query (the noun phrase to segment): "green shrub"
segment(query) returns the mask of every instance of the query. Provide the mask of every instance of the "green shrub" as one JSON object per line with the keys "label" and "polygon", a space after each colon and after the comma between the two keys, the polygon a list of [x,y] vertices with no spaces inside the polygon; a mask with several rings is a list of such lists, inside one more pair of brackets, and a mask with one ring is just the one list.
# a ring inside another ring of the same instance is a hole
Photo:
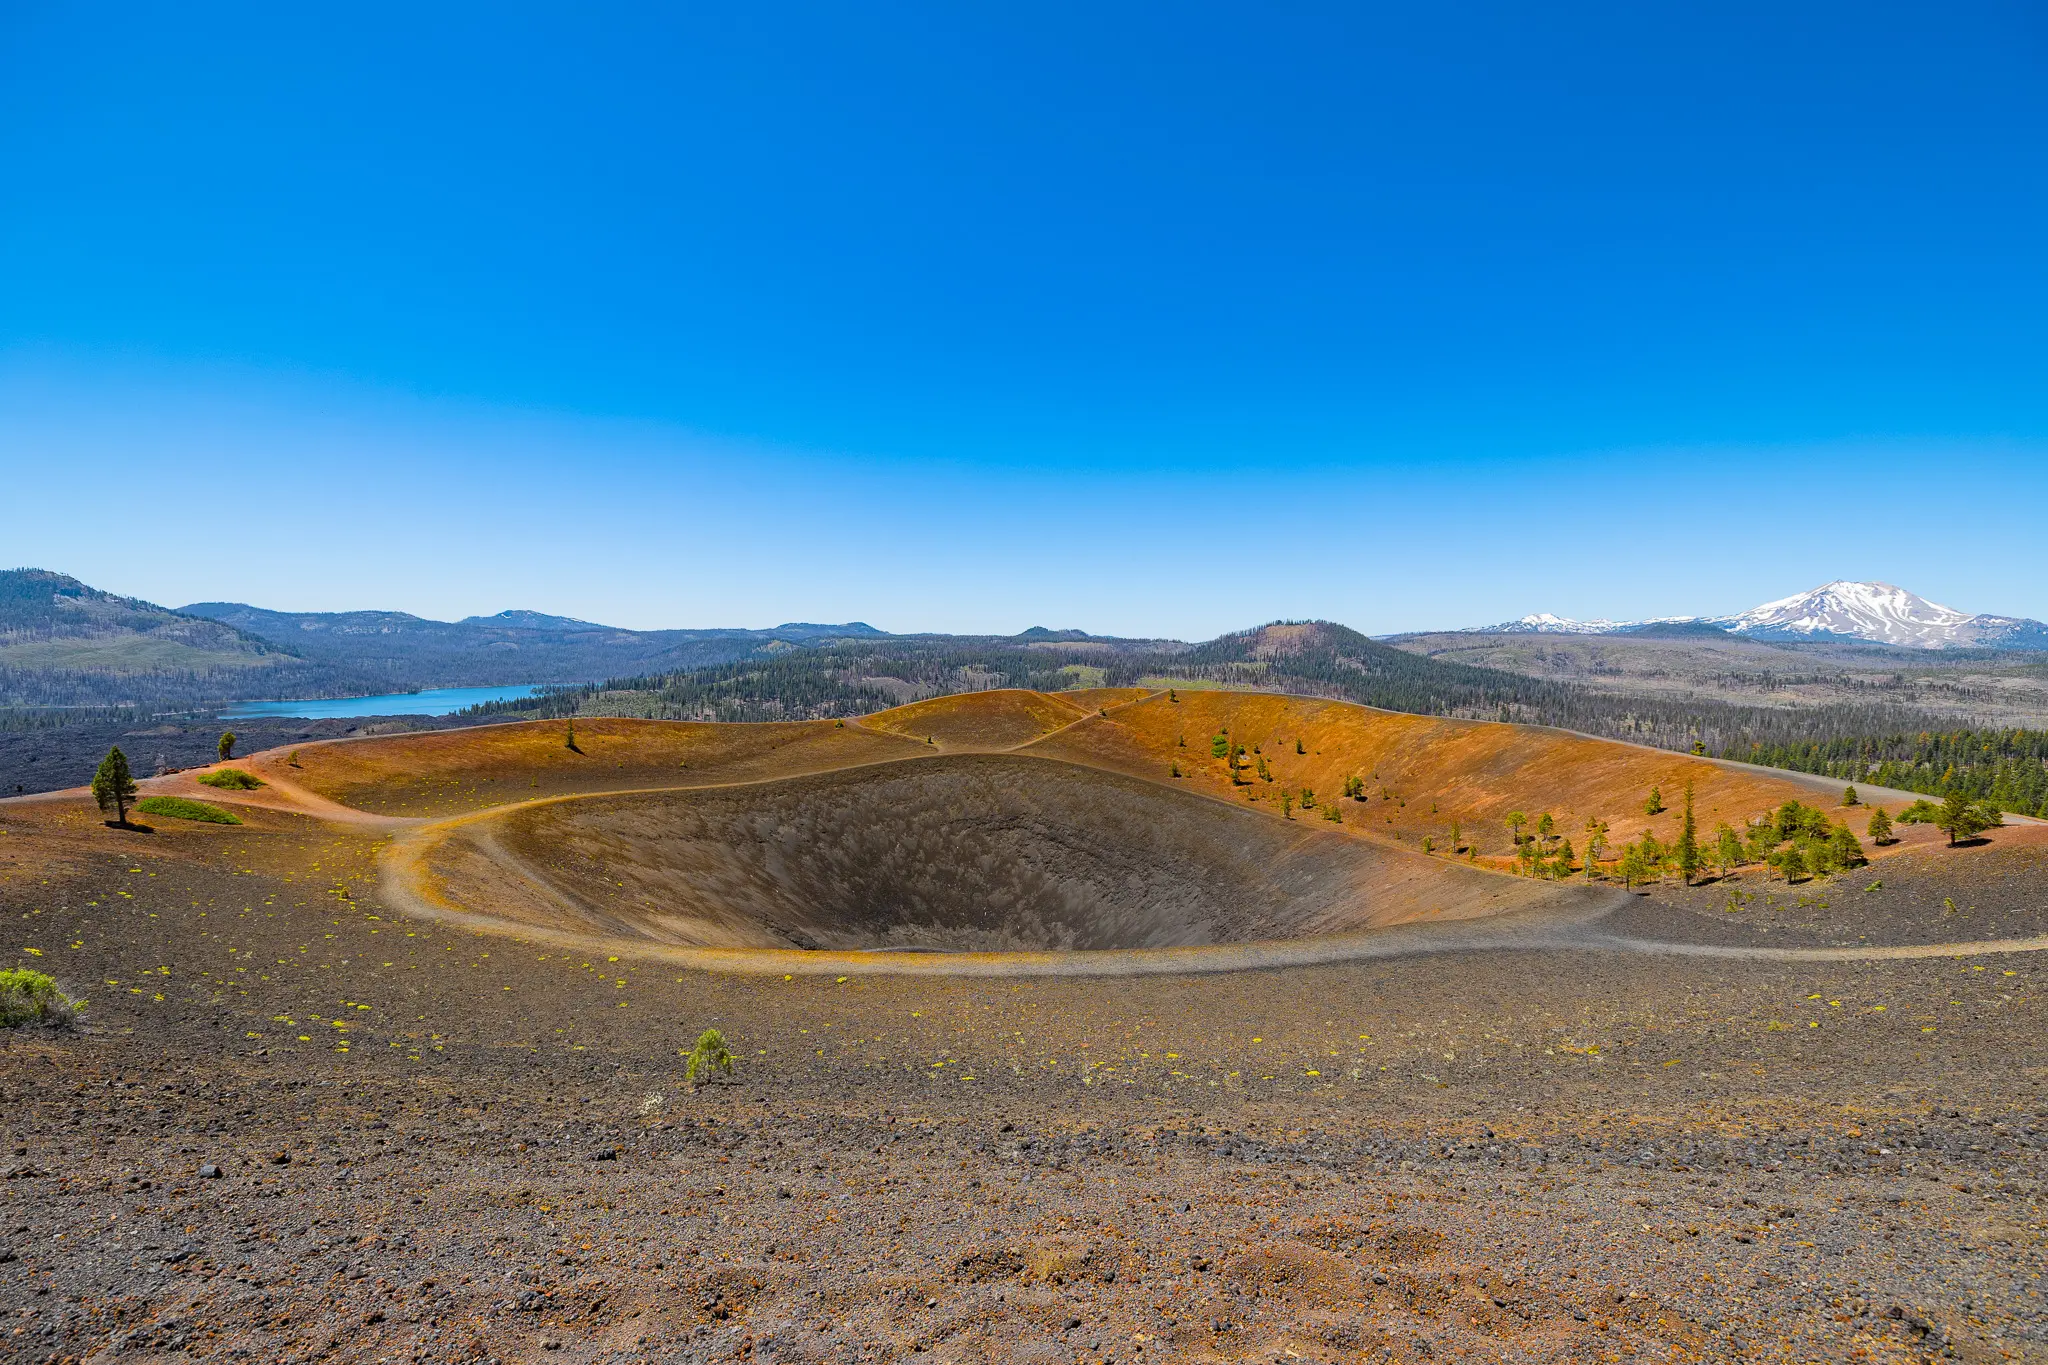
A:
{"label": "green shrub", "polygon": [[701,1080],[708,1080],[714,1071],[729,1075],[734,1073],[735,1058],[717,1029],[706,1029],[697,1040],[686,1064],[686,1081],[693,1086]]}
{"label": "green shrub", "polygon": [[139,812],[164,817],[227,825],[239,825],[243,823],[240,818],[225,810],[207,803],[174,796],[158,796],[144,799],[135,807]]}
{"label": "green shrub", "polygon": [[200,783],[220,789],[244,791],[257,789],[265,785],[262,780],[243,770],[235,768],[225,768],[217,771],[200,774],[196,779]]}
{"label": "green shrub", "polygon": [[27,1024],[70,1025],[85,1006],[85,1002],[67,997],[47,974],[28,969],[0,969],[0,1027],[17,1027]]}
{"label": "green shrub", "polygon": [[1917,824],[1932,823],[1939,812],[1939,806],[1925,798],[1916,800],[1896,817],[1895,824]]}

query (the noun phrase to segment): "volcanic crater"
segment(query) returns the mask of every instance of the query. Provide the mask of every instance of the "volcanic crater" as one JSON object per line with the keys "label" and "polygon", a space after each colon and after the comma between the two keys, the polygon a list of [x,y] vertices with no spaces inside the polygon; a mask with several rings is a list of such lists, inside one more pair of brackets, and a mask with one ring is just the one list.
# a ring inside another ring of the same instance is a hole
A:
{"label": "volcanic crater", "polygon": [[1495,908],[1505,880],[1431,862],[1303,820],[1290,822],[1127,776],[1029,756],[969,754],[934,757],[746,785],[566,798],[524,805],[462,827],[431,855],[437,879],[463,906],[559,930],[696,947],[983,952],[1142,949],[1243,943],[1357,931],[1477,900]]}

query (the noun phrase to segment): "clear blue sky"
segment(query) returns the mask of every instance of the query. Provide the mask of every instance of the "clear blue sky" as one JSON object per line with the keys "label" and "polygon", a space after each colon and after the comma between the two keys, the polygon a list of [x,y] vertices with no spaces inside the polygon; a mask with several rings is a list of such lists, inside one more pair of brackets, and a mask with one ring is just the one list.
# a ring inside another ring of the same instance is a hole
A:
{"label": "clear blue sky", "polygon": [[1034,624],[1197,637],[1275,617],[1328,616],[1374,631],[1487,622],[1530,610],[1620,616],[1737,609],[1836,577],[1886,578],[1958,607],[2048,617],[2048,20],[2038,5],[1164,6],[73,6],[20,0],[0,9],[0,552],[163,602],[229,597],[281,608],[394,607],[447,617],[517,605],[645,627],[863,618],[890,629],[1014,630]]}

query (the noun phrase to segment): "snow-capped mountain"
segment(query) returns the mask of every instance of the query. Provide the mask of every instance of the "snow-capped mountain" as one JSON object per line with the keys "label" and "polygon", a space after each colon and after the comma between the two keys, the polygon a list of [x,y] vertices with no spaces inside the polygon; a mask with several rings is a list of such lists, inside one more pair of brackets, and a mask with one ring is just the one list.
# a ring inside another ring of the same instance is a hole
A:
{"label": "snow-capped mountain", "polygon": [[1801,594],[1780,599],[1732,616],[1708,618],[1709,623],[1733,632],[1767,639],[1850,638],[1914,648],[1944,648],[1977,643],[1976,616],[1934,603],[1890,584],[1837,581]]}
{"label": "snow-capped mountain", "polygon": [[1480,629],[1487,633],[1618,634],[1658,625],[1696,623],[1755,639],[1779,641],[1816,640],[1858,641],[1921,649],[1980,648],[2007,649],[2048,649],[2048,625],[2030,619],[1967,613],[1937,604],[1888,583],[1839,581],[1728,616],[1658,618],[1644,622],[1578,621],[1548,613],[1531,614],[1513,622]]}

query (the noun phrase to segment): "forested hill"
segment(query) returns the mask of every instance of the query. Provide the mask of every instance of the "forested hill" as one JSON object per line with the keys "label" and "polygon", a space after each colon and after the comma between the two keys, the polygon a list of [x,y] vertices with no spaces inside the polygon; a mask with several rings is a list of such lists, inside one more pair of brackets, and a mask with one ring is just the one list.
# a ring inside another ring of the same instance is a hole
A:
{"label": "forested hill", "polygon": [[690,669],[728,661],[759,651],[806,647],[821,641],[882,634],[866,624],[826,625],[794,623],[770,629],[689,629],[636,631],[533,612],[512,611],[454,622],[435,621],[399,612],[290,613],[225,602],[202,602],[182,608],[185,613],[229,624],[268,640],[284,642],[303,656],[378,679],[378,690],[475,685],[578,683],[623,673]]}
{"label": "forested hill", "polygon": [[36,569],[0,570],[0,707],[177,703],[192,698],[226,699],[278,695],[281,689],[322,685],[336,672],[239,628],[98,590],[64,574]]}

